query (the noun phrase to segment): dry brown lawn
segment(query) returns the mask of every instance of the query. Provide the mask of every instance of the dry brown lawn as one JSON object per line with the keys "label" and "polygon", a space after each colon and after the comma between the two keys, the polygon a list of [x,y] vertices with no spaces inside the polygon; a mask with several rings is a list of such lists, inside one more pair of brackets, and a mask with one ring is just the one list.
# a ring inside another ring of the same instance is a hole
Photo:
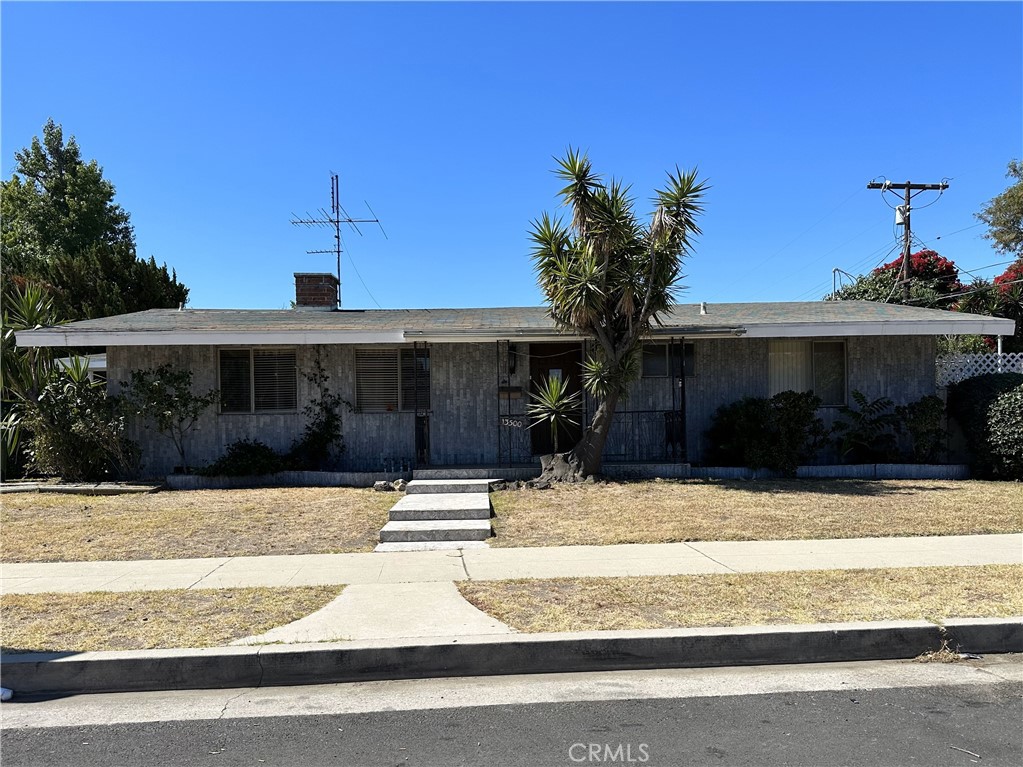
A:
{"label": "dry brown lawn", "polygon": [[491,541],[492,546],[596,545],[717,540],[808,539],[1023,532],[1023,484],[1006,482],[946,481],[779,480],[771,481],[654,480],[600,485],[562,485],[545,491],[507,490],[493,493],[496,538]]}
{"label": "dry brown lawn", "polygon": [[639,629],[924,619],[938,622],[949,617],[1023,616],[1023,565],[987,565],[970,567],[945,567],[641,577],[541,579],[458,583],[463,596],[481,610],[522,632],[547,632]]}
{"label": "dry brown lawn", "polygon": [[319,587],[218,589],[214,590],[173,590],[153,592],[5,595],[0,606],[0,625],[2,629],[2,651],[6,653],[114,650],[221,646],[240,638],[263,633],[274,627],[290,623],[324,606],[341,592],[338,586]]}
{"label": "dry brown lawn", "polygon": [[4,562],[120,560],[356,552],[372,550],[397,494],[337,487],[333,488],[278,488],[243,490],[167,491],[148,494],[93,496],[34,493],[3,495],[0,516],[0,553]]}

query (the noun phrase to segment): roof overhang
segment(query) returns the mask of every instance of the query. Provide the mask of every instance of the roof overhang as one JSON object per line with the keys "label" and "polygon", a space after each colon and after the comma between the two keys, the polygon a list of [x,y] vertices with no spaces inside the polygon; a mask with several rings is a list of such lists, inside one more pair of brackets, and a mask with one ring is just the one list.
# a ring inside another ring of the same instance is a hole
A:
{"label": "roof overhang", "polygon": [[[53,327],[21,331],[16,334],[17,345],[24,347],[96,347],[280,345],[351,344],[400,344],[418,342],[445,343],[474,343],[513,340],[525,342],[549,342],[582,341],[584,336],[547,328],[527,327],[402,330],[261,329],[231,330],[96,330]],[[856,320],[833,322],[768,322],[713,326],[655,326],[648,335],[655,338],[794,338],[819,337],[976,335],[1011,336],[1015,331],[1015,322],[1010,319],[965,314],[958,316],[932,319]]]}
{"label": "roof overhang", "polygon": [[16,337],[17,344],[24,347],[151,346],[189,346],[367,344],[405,343],[403,331],[368,332],[323,330],[237,331],[69,331],[56,327],[17,332]]}

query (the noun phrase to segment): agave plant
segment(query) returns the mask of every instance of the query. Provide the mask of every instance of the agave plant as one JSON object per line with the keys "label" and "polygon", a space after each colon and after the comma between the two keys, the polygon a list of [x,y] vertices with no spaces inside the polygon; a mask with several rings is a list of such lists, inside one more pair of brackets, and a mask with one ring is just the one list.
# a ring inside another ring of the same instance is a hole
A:
{"label": "agave plant", "polygon": [[529,393],[533,403],[527,406],[527,412],[532,420],[529,429],[544,423],[550,423],[554,454],[558,453],[558,430],[570,426],[577,426],[578,422],[573,417],[580,407],[581,395],[579,391],[569,392],[565,381],[559,377],[550,376],[539,384],[536,391]]}

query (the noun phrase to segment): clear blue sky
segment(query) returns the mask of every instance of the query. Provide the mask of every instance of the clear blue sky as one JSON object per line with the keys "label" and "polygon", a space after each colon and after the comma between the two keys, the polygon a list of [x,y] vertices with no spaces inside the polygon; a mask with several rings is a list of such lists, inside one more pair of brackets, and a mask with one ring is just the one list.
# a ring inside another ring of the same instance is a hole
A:
{"label": "clear blue sky", "polygon": [[[878,264],[894,245],[892,210],[865,183],[877,176],[928,183],[951,177],[951,187],[936,204],[915,214],[912,229],[921,240],[969,270],[1007,260],[993,252],[972,214],[1006,187],[1005,164],[1023,153],[1023,6],[1018,3],[354,3],[2,3],[2,173],[9,178],[15,155],[51,117],[77,138],[85,157],[99,161],[135,227],[140,255],[168,262],[191,289],[190,305],[199,308],[283,308],[293,296],[293,271],[334,271],[333,256],[305,256],[305,250],[331,247],[330,232],[291,226],[290,217],[329,206],[329,172],[340,173],[342,202],[352,216],[367,216],[367,199],[389,235],[367,226],[345,238],[361,280],[346,255],[342,269],[345,308],[534,305],[541,303],[528,254],[528,222],[556,204],[552,157],[570,144],[587,149],[597,169],[630,181],[643,209],[668,167],[697,165],[711,183],[702,235],[687,268],[685,301],[816,300],[831,288],[833,266],[858,273]],[[1005,267],[978,270],[989,277]]]}

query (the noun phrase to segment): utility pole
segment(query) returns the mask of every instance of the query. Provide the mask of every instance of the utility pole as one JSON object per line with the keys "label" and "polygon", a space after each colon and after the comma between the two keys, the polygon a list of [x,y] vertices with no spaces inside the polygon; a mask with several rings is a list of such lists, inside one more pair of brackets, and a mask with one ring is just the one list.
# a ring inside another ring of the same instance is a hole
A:
{"label": "utility pole", "polygon": [[341,234],[341,223],[349,224],[361,237],[361,232],[355,224],[362,223],[377,223],[386,240],[386,233],[367,202],[365,204],[375,218],[369,219],[358,219],[350,217],[340,203],[338,174],[331,172],[331,209],[329,213],[323,208],[318,209],[319,217],[313,216],[307,213],[304,219],[297,218],[293,213],[291,223],[297,225],[324,227],[333,228],[335,243],[332,249],[306,251],[307,254],[325,254],[330,253],[336,255],[337,278],[338,282],[337,307],[341,309],[341,255],[342,251]]}
{"label": "utility pole", "polygon": [[886,191],[903,190],[903,205],[896,207],[896,225],[904,225],[903,242],[903,256],[900,281],[903,289],[903,303],[908,304],[910,299],[911,276],[910,263],[911,241],[911,227],[910,222],[911,200],[924,191],[937,191],[941,193],[950,186],[945,180],[937,184],[923,184],[907,181],[903,184],[897,184],[886,180],[880,183],[876,182],[868,182],[867,189],[882,189],[882,196]]}

